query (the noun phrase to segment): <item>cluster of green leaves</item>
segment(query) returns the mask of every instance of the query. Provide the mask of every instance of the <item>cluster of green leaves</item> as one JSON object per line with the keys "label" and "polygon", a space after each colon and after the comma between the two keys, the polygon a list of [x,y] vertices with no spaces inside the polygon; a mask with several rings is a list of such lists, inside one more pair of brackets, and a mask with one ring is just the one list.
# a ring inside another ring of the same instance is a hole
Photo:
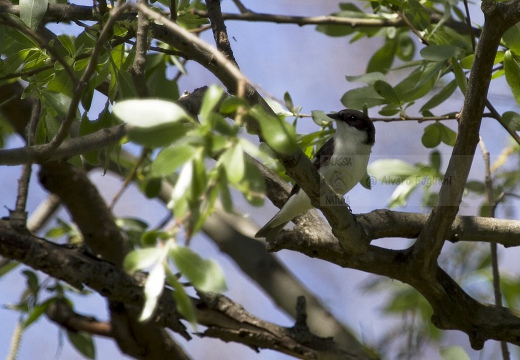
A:
{"label": "cluster of green leaves", "polygon": [[[380,114],[390,116],[399,113],[404,116],[407,109],[417,100],[421,99],[437,87],[441,89],[422,105],[419,112],[425,116],[432,116],[432,110],[448,99],[458,87],[464,95],[466,88],[466,76],[465,71],[472,68],[474,53],[471,37],[475,33],[468,31],[455,30],[445,24],[449,20],[466,23],[464,12],[458,8],[458,2],[420,2],[416,0],[396,1],[388,0],[366,2],[374,13],[365,12],[351,3],[340,3],[340,11],[331,15],[356,19],[376,19],[380,20],[406,18],[412,27],[383,27],[379,28],[367,27],[351,27],[336,25],[318,25],[317,30],[331,36],[341,36],[352,35],[352,42],[367,37],[384,37],[384,43],[369,60],[365,74],[360,76],[347,76],[347,81],[364,83],[366,86],[348,91],[342,96],[342,103],[349,108],[362,109],[381,105]],[[520,66],[519,62],[520,50],[520,28],[516,24],[504,35],[502,44],[505,49],[498,52],[495,62],[496,66],[494,78],[505,75],[516,101],[520,104]],[[385,74],[392,70],[402,70],[410,69],[406,77],[394,87],[386,81]],[[416,60],[416,46],[412,38],[411,29],[421,33],[421,41],[428,44],[419,51],[420,58]],[[431,15],[442,14],[442,18],[435,24],[431,22]],[[393,66],[397,57],[403,63],[396,67]],[[512,128],[519,131],[518,123],[514,121]]]}
{"label": "cluster of green leaves", "polygon": [[[258,107],[249,108],[242,99],[225,95],[220,87],[213,85],[206,90],[198,119],[194,119],[175,103],[157,99],[137,99],[118,102],[113,106],[113,114],[128,125],[128,140],[149,148],[161,149],[143,172],[143,183],[160,185],[160,181],[168,181],[174,186],[168,206],[172,211],[178,225],[184,225],[186,236],[191,236],[201,228],[205,220],[214,210],[218,199],[225,211],[233,211],[230,185],[240,191],[252,205],[262,205],[265,188],[264,180],[256,167],[248,157],[270,160],[257,146],[240,136],[241,123],[227,121],[223,114],[249,116],[258,122],[263,138],[270,148],[279,153],[293,153],[297,148],[294,128],[280,117],[272,117]],[[189,248],[178,245],[179,228],[168,232],[153,230],[148,232],[142,222],[128,219],[120,222],[129,237],[135,240],[140,236],[139,244],[140,248],[129,254],[125,261],[125,268],[131,272],[144,269],[150,271],[145,286],[146,302],[141,317],[144,321],[151,316],[166,281],[174,290],[174,295],[181,314],[195,325],[195,314],[192,304],[183,287],[171,269],[171,263],[200,292],[220,292],[226,287],[221,269],[213,261],[203,260]],[[160,186],[147,186],[147,196],[156,196]]]}
{"label": "cluster of green leaves", "polygon": [[[232,211],[233,207],[230,186],[239,190],[252,205],[262,205],[266,186],[257,168],[250,162],[249,157],[268,159],[256,146],[239,135],[241,126],[235,122],[228,122],[221,113],[231,114],[237,111],[238,107],[245,106],[244,102],[234,97],[224,97],[224,91],[219,87],[211,85],[205,93],[198,121],[194,119],[175,103],[161,100],[131,100],[119,102],[113,108],[114,114],[128,124],[128,136],[131,141],[152,148],[161,148],[157,155],[143,173],[143,182],[147,183],[146,194],[151,197],[155,197],[160,189],[160,180],[170,181],[174,186],[169,207],[173,212],[179,224],[183,223],[190,236],[199,230],[207,217],[211,214],[218,199],[225,210]],[[286,136],[279,133],[289,127],[282,120],[270,121],[257,107],[248,111],[258,119],[268,119],[259,122],[265,134],[270,134],[267,141],[276,151],[289,151],[291,142],[285,141]]]}
{"label": "cluster of green leaves", "polygon": [[[478,36],[480,30],[460,27],[451,27],[454,22],[468,24],[461,1],[372,0],[366,2],[366,8],[362,10],[353,4],[345,3],[340,4],[340,11],[331,15],[339,17],[358,19],[406,19],[410,25],[406,27],[352,27],[336,25],[319,25],[316,30],[330,36],[351,36],[352,43],[368,36],[383,38],[383,43],[369,60],[365,74],[357,76],[350,74],[345,78],[350,82],[360,82],[363,86],[346,92],[341,100],[346,107],[362,110],[375,107],[382,116],[399,116],[404,119],[410,109],[417,110],[423,116],[452,115],[458,111],[460,107],[451,111],[441,106],[457,91],[465,95],[467,84],[467,73],[471,70],[475,56],[471,36]],[[392,159],[374,161],[369,168],[369,173],[379,182],[397,185],[389,200],[389,207],[405,206],[413,193],[422,190],[422,205],[428,207],[436,204],[438,185],[450,179],[444,179],[439,152],[435,150],[430,153],[429,162],[412,164],[401,160]],[[411,321],[409,331],[403,332],[402,328],[389,332],[389,336],[401,337],[403,333],[417,335],[415,339],[419,341],[422,333],[430,340],[437,341],[442,334],[430,322],[431,308],[421,296],[411,288],[387,281],[380,281],[369,289],[379,291],[383,287],[390,291],[391,297],[383,311],[388,314],[415,320]],[[487,287],[479,293],[470,292],[483,301],[493,301],[492,277],[488,247],[464,244],[455,247],[450,253],[450,265],[460,273],[454,277],[467,289],[471,289],[473,284],[478,281]],[[520,27],[516,24],[504,34],[496,58],[492,81],[504,76],[515,100],[520,105]],[[505,203],[509,200],[508,195],[516,192],[520,173],[517,169],[518,146],[511,146],[505,149],[492,167],[493,197]],[[457,134],[439,121],[425,127],[421,140],[425,148],[433,149],[442,144],[453,146]],[[466,186],[466,196],[476,195],[481,199],[480,216],[490,216],[490,207],[486,200],[486,186],[483,173],[482,180],[469,181]],[[501,286],[507,306],[517,306],[520,292],[515,278],[504,273],[501,277]],[[500,115],[507,126],[514,131],[520,131],[520,114],[515,111],[506,111]],[[444,359],[469,358],[460,347],[441,350],[441,355]],[[395,72],[401,79],[395,85],[386,79],[390,71]],[[422,48],[418,49],[417,33],[421,36]],[[441,21],[432,23],[432,14]],[[406,343],[402,352],[409,351]],[[507,167],[507,163],[515,165],[512,169]],[[448,263],[444,263],[443,268],[449,268]]]}
{"label": "cluster of green leaves", "polygon": [[[72,302],[67,295],[71,292],[82,295],[89,294],[89,291],[78,291],[68,286],[65,286],[57,282],[50,284],[48,280],[44,281],[40,281],[37,273],[31,270],[26,270],[21,271],[26,280],[26,289],[22,294],[18,303],[5,305],[8,308],[20,312],[19,325],[22,331],[26,330],[33,324],[37,322],[52,304],[59,300],[67,302],[72,308]],[[92,336],[88,333],[81,331],[72,331],[64,329],[70,342],[82,355],[89,359],[95,359],[95,348]],[[0,278],[19,264],[16,262],[12,262],[7,266],[3,266],[0,272]]]}
{"label": "cluster of green leaves", "polygon": [[187,247],[178,245],[168,232],[150,231],[143,234],[143,239],[156,239],[159,246],[146,247],[132,251],[125,259],[124,267],[128,272],[133,273],[138,270],[149,270],[144,289],[146,300],[141,313],[140,320],[145,322],[152,316],[166,283],[173,288],[173,293],[179,313],[196,328],[196,318],[195,309],[184,287],[179,278],[172,270],[170,265],[173,264],[197,291],[219,293],[226,289],[224,274],[219,266],[215,261],[202,259],[197,253]]}

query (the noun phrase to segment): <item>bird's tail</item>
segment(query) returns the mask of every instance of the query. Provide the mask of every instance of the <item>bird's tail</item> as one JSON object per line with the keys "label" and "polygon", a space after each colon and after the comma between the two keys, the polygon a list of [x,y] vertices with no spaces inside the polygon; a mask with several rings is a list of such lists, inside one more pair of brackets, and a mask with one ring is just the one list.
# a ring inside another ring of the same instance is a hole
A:
{"label": "bird's tail", "polygon": [[256,238],[270,238],[274,236],[280,232],[288,223],[288,221],[286,222],[281,223],[281,224],[275,221],[277,217],[275,217],[272,219],[258,231],[255,235]]}

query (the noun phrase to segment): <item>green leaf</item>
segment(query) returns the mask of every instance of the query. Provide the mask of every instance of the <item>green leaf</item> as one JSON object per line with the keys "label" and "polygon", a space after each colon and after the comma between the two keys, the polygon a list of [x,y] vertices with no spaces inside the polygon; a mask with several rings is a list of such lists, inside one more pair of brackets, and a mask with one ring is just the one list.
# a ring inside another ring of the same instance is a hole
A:
{"label": "green leaf", "polygon": [[167,176],[171,174],[175,171],[182,165],[188,161],[193,157],[195,148],[189,145],[178,144],[180,145],[174,145],[165,148],[160,151],[156,158],[151,165],[150,176],[159,177]]}
{"label": "green leaf", "polygon": [[316,26],[316,31],[320,32],[326,35],[333,37],[341,37],[349,35],[355,32],[356,30],[352,27],[343,25],[325,24],[321,24]]}
{"label": "green leaf", "polygon": [[378,50],[374,54],[369,61],[366,71],[366,73],[376,72],[380,72],[386,74],[390,69],[393,63],[395,55],[397,42],[393,39],[386,39],[385,44]]}
{"label": "green leaf", "polygon": [[90,359],[95,359],[95,348],[93,340],[90,334],[82,331],[74,332],[67,329],[67,334],[70,342],[82,355]]}
{"label": "green leaf", "polygon": [[245,172],[245,162],[244,153],[242,147],[239,142],[235,144],[224,152],[219,159],[219,161],[224,167],[226,171],[227,177],[231,183],[237,184],[244,178]]}
{"label": "green leaf", "polygon": [[[80,121],[79,135],[82,136],[90,134],[100,129],[100,121],[90,121],[87,116],[86,111]],[[99,165],[100,161],[99,157],[100,149],[98,149],[82,154],[82,158],[86,160],[90,164],[94,166]]]}
{"label": "green leaf", "polygon": [[277,115],[282,118],[286,116],[292,116],[293,114],[289,111],[286,110],[279,102],[272,99],[266,98],[265,100],[273,112]]}
{"label": "green leaf", "polygon": [[380,96],[372,86],[358,88],[347,91],[341,98],[341,102],[345,107],[353,109],[362,110],[366,107],[369,108],[386,103],[385,100],[381,95]]}
{"label": "green leaf", "polygon": [[215,108],[218,104],[224,94],[224,90],[220,87],[216,85],[211,85],[205,92],[200,112],[200,118],[202,124],[208,124],[210,119],[210,113],[214,111]]}
{"label": "green leaf", "polygon": [[62,45],[67,51],[69,56],[72,57],[76,56],[75,51],[76,53],[75,48],[73,41],[73,37],[69,35],[60,35],[59,34],[58,39]]}
{"label": "green leaf", "polygon": [[42,97],[49,106],[54,110],[57,115],[64,117],[66,116],[69,110],[71,99],[70,97],[64,94],[45,90],[41,92]]}
{"label": "green leaf", "polygon": [[331,120],[326,114],[324,111],[318,110],[312,110],[311,113],[312,118],[314,122],[315,123],[319,126],[325,126],[329,124],[330,124]]}
{"label": "green leaf", "polygon": [[[176,183],[173,190],[172,197],[174,211],[178,201],[183,200],[191,199],[191,195],[190,188],[192,181],[193,177],[194,167],[193,161],[189,161],[183,165]],[[183,217],[175,212],[177,218]],[[182,208],[183,210],[184,208],[184,204]],[[181,208],[178,208],[179,211]]]}
{"label": "green leaf", "polygon": [[23,326],[23,328],[26,329],[32,324],[40,318],[42,314],[44,314],[46,310],[51,303],[55,301],[55,297],[50,299],[44,302],[33,307],[29,312],[28,318],[24,319]]}
{"label": "green leaf", "polygon": [[445,61],[451,58],[453,58],[459,55],[461,50],[459,47],[452,45],[431,45],[424,48],[420,51],[421,56],[426,60],[438,62],[439,61]]}
{"label": "green leaf", "polygon": [[397,159],[384,159],[380,160],[377,160],[371,163],[368,168],[368,173],[379,181],[386,182],[385,180],[391,180],[395,178],[400,178],[407,177],[411,175],[416,174],[418,170],[415,166],[401,160]]}
{"label": "green leaf", "polygon": [[48,6],[48,0],[20,0],[19,5],[20,17],[24,23],[32,29],[35,30],[37,29],[39,24],[43,18],[47,10]]}
{"label": "green leaf", "polygon": [[226,176],[226,172],[223,168],[219,172],[218,188],[219,190],[220,199],[223,209],[227,212],[232,212],[233,210],[233,203],[231,195],[228,184],[228,181]]}
{"label": "green leaf", "polygon": [[[164,288],[165,278],[165,270],[164,265],[162,261],[158,261],[149,273],[145,283],[144,292],[146,300],[139,318],[140,321],[146,321],[152,316],[157,304],[157,300],[162,293]],[[162,254],[163,250],[158,249]]]}
{"label": "green leaf", "polygon": [[284,94],[284,101],[286,108],[290,110],[291,111],[293,111],[294,107],[294,104],[290,94],[286,91]]}
{"label": "green leaf", "polygon": [[238,97],[232,96],[227,96],[222,102],[220,106],[220,113],[228,115],[234,113],[241,106],[246,106],[247,108],[247,102],[243,99]]}
{"label": "green leaf", "polygon": [[479,181],[468,181],[465,186],[468,190],[476,193],[480,195],[484,195],[486,191],[486,187],[484,183]]}
{"label": "green leaf", "polygon": [[133,99],[139,97],[136,89],[131,75],[126,71],[121,71],[117,70],[117,77],[118,81],[117,81],[119,100],[126,99]]}
{"label": "green leaf", "polygon": [[403,32],[399,34],[398,40],[398,44],[396,48],[396,55],[403,61],[407,62],[412,60],[415,53],[415,44],[408,34],[408,32]]}
{"label": "green leaf", "polygon": [[295,130],[290,124],[278,117],[274,117],[267,114],[259,107],[254,107],[250,113],[258,122],[260,126],[263,139],[269,146],[273,150],[281,154],[294,154],[298,149]]}
{"label": "green leaf", "polygon": [[34,272],[30,270],[25,270],[22,272],[26,277],[27,288],[34,294],[38,293],[40,288],[39,284],[39,280],[37,274]]}
{"label": "green leaf", "polygon": [[170,250],[170,255],[176,266],[179,270],[190,282],[197,290],[204,292],[220,293],[226,290],[225,278],[222,270],[218,264],[215,261],[202,259],[199,255],[189,248],[187,247],[176,245]]}
{"label": "green leaf", "polygon": [[427,62],[415,70],[406,78],[394,87],[394,90],[399,96],[402,102],[409,102],[418,99],[426,95],[434,85],[439,74],[443,70],[444,62]]}
{"label": "green leaf", "polygon": [[352,82],[361,82],[369,85],[373,85],[376,81],[381,80],[385,81],[385,76],[383,73],[379,72],[371,72],[369,73],[368,73],[356,76],[346,76],[347,81]]}
{"label": "green leaf", "polygon": [[434,151],[430,153],[430,162],[432,167],[438,172],[440,171],[441,166],[442,162],[442,158],[440,152],[438,151]]}
{"label": "green leaf", "polygon": [[449,98],[453,93],[457,87],[457,83],[456,80],[452,80],[450,83],[445,86],[427,102],[423,105],[419,111],[421,114],[425,111],[429,110],[441,104]]}
{"label": "green leaf", "polygon": [[172,274],[168,270],[167,278],[168,282],[174,289],[173,295],[176,303],[177,309],[182,316],[192,325],[193,329],[196,329],[197,323],[196,315],[195,311],[194,306],[181,283],[177,280],[176,276]]}
{"label": "green leaf", "polygon": [[520,55],[520,24],[515,24],[517,25],[514,25],[505,32],[502,38],[502,39],[506,45],[514,54],[519,55]]}
{"label": "green leaf", "polygon": [[139,144],[150,147],[159,147],[167,145],[180,138],[189,130],[185,120],[193,121],[187,113],[179,106],[175,103],[163,100],[154,99],[134,100],[127,100],[116,103],[113,107],[113,112],[115,116],[129,125],[128,135],[131,140]]}
{"label": "green leaf", "polygon": [[394,90],[393,87],[386,82],[381,80],[379,80],[374,83],[374,88],[378,94],[382,96],[384,98],[391,104],[400,105],[400,100],[397,94]]}
{"label": "green leaf", "polygon": [[516,131],[520,131],[520,114],[517,113],[512,111],[508,111],[504,113],[503,112],[502,117],[503,119],[508,128],[512,129]]}
{"label": "green leaf", "polygon": [[465,57],[460,60],[460,64],[463,69],[471,69],[473,65],[475,55],[473,54],[471,54]]}
{"label": "green leaf", "polygon": [[20,263],[16,261],[11,261],[6,264],[5,264],[1,267],[0,268],[0,278],[8,273],[20,265]]}
{"label": "green leaf", "polygon": [[255,206],[260,206],[263,204],[265,196],[265,182],[263,177],[258,168],[249,161],[246,161],[245,175],[243,180],[239,184],[235,185],[244,195],[247,201],[251,204]]}
{"label": "green leaf", "polygon": [[514,57],[510,50],[505,52],[504,59],[504,67],[506,80],[509,85],[511,89],[516,102],[520,105],[520,65]]}
{"label": "green leaf", "polygon": [[456,139],[456,132],[451,129],[445,125],[441,123],[437,123],[440,129],[441,141],[445,144],[450,146],[454,146]]}
{"label": "green leaf", "polygon": [[437,123],[429,125],[425,128],[421,140],[424,146],[428,148],[433,148],[439,145],[441,141],[441,130]]}
{"label": "green leaf", "polygon": [[443,360],[470,360],[470,358],[463,348],[459,346],[451,346],[449,347],[445,347],[440,349],[440,354]]}
{"label": "green leaf", "polygon": [[467,93],[466,92],[467,86],[467,81],[466,76],[460,64],[456,60],[452,60],[452,67],[455,77],[457,83],[459,87],[463,94]]}
{"label": "green leaf", "polygon": [[131,274],[138,270],[144,269],[149,267],[158,262],[161,256],[162,250],[159,248],[145,248],[132,251],[127,255],[124,260],[123,267],[127,272]]}
{"label": "green leaf", "polygon": [[420,31],[425,30],[429,26],[431,21],[429,16],[425,8],[416,0],[407,0],[404,4],[404,11],[408,19],[415,29]]}
{"label": "green leaf", "polygon": [[373,179],[370,177],[366,171],[362,178],[359,182],[362,186],[368,190],[370,190],[372,189],[372,185]]}
{"label": "green leaf", "polygon": [[393,192],[388,204],[389,207],[392,208],[400,206],[405,206],[409,198],[419,185],[419,181],[414,181],[409,179],[401,182],[399,184]]}

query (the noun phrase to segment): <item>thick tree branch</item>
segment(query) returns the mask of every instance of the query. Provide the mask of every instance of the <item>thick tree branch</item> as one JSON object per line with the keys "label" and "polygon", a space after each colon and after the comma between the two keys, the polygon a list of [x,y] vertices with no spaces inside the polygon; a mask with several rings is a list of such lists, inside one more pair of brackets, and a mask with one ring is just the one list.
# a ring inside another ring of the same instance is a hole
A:
{"label": "thick tree branch", "polygon": [[372,246],[365,253],[354,255],[345,253],[333,237],[323,238],[319,241],[308,242],[303,239],[292,236],[290,237],[278,237],[269,244],[270,250],[275,251],[286,249],[298,251],[314,258],[318,258],[341,266],[388,277],[399,280],[412,286],[423,295],[433,308],[434,313],[432,320],[433,324],[442,329],[460,330],[466,333],[469,337],[472,347],[477,350],[482,348],[486,340],[491,339],[509,342],[520,346],[520,315],[506,308],[480,303],[471,297],[447,274],[439,266],[435,270],[436,276],[427,280],[417,273],[407,259],[409,250],[402,251],[390,250]]}
{"label": "thick tree branch", "polygon": [[[199,39],[165,17],[158,14],[145,7],[137,5],[138,9],[150,17],[161,22],[164,26],[152,26],[155,36],[163,41],[174,46],[217,76],[232,94],[237,94],[242,82],[247,84],[244,95],[250,106],[259,105],[269,114],[275,115],[269,107],[252,86],[248,79],[243,76],[236,66],[217,50]],[[341,198],[327,185],[323,186],[320,180],[320,176],[312,165],[310,159],[299,149],[293,154],[278,154],[278,158],[284,166],[288,175],[292,177],[310,197],[313,205],[317,208],[321,207],[320,200],[322,196],[337,197],[337,204],[342,202]],[[356,223],[353,216],[346,205],[342,206],[329,206],[321,209],[332,227],[335,235],[343,246],[356,253],[366,251],[368,240],[361,228]],[[260,134],[260,130],[256,121],[249,119],[245,122],[250,131]]]}
{"label": "thick tree branch", "polygon": [[[14,259],[56,278],[62,280],[79,289],[87,286],[114,303],[121,303],[135,310],[140,309],[144,302],[144,277],[133,278],[120,269],[105,261],[95,258],[76,249],[61,246],[30,235],[19,234],[5,221],[0,221],[0,255]],[[292,328],[286,328],[263,321],[246,312],[241,306],[220,295],[207,295],[197,299],[192,299],[195,303],[197,319],[200,324],[209,327],[203,335],[214,337],[222,337],[257,348],[271,348],[299,358],[332,359],[360,359],[356,355],[333,348],[331,340],[316,337],[309,333],[305,334]],[[165,290],[158,303],[156,314],[151,323],[155,326],[165,326],[179,333],[189,340],[190,337],[184,327],[178,320],[178,316],[171,292]]]}
{"label": "thick tree branch", "polygon": [[[49,4],[43,22],[65,22],[82,20],[86,21],[87,20],[92,21],[99,20],[95,13],[95,9],[91,6],[84,6],[69,4]],[[19,5],[6,5],[3,3],[0,7],[0,13],[5,13],[19,16]]]}
{"label": "thick tree branch", "polygon": [[495,57],[502,36],[506,30],[520,20],[520,14],[517,10],[518,0],[508,3],[496,3],[489,0],[482,3],[482,7],[485,17],[485,23],[475,53],[475,59],[469,79],[464,103],[460,118],[459,127],[457,136],[445,177],[452,179],[452,182],[443,184],[439,193],[439,202],[433,210],[414,247],[412,254],[415,259],[420,271],[434,278],[437,259],[441,251],[447,231],[454,220],[457,213],[479,138],[480,126],[485,105]]}

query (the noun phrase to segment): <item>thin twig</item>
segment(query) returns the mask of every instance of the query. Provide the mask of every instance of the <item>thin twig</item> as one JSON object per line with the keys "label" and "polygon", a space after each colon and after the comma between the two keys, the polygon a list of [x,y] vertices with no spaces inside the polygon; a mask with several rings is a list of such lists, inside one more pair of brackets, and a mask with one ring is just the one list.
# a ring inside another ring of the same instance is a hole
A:
{"label": "thin twig", "polygon": [[[480,138],[479,143],[484,160],[485,170],[485,180],[487,204],[490,212],[488,216],[494,218],[496,210],[497,204],[495,201],[493,194],[493,182],[491,174],[490,158],[490,154],[487,150],[484,142],[482,138]],[[498,262],[497,245],[496,243],[490,243],[491,262],[493,285],[495,300],[495,304],[500,307],[502,307],[502,296],[500,286],[500,275]],[[510,356],[507,343],[501,340],[501,346],[502,356],[504,360],[509,360]]]}
{"label": "thin twig", "polygon": [[520,144],[520,136],[513,129],[509,128],[505,122],[502,117],[494,107],[489,100],[490,99],[486,99],[486,107],[490,110],[491,114],[492,117],[497,120],[502,127],[506,130],[517,143],[519,146]]}
{"label": "thin twig", "polygon": [[89,62],[81,78],[75,87],[67,115],[54,138],[49,143],[44,156],[48,156],[53,153],[68,135],[68,131],[74,119],[82,96],[90,81],[90,79],[94,73],[98,62],[98,58],[102,51],[113,26],[120,15],[126,10],[126,6],[123,5],[113,10],[107,22],[103,28],[95,45]]}
{"label": "thin twig", "polygon": [[1,20],[7,25],[19,31],[23,34],[36,41],[41,48],[46,50],[52,57],[61,64],[71,79],[74,85],[78,83],[78,79],[73,69],[69,64],[59,53],[56,48],[53,47],[49,41],[37,32],[28,27],[21,24],[12,20],[8,17],[4,15],[0,14]]}
{"label": "thin twig", "polygon": [[[313,16],[315,17],[285,15],[254,12],[246,8],[247,12],[235,13],[223,13],[222,15],[224,20],[234,20],[250,22],[267,22],[279,24],[295,24],[300,26],[319,25],[342,25],[352,27],[367,27],[371,28],[390,27],[401,27],[408,26],[406,22],[398,16],[390,18],[353,18],[333,16]],[[467,33],[466,24],[450,20],[447,20],[446,25],[461,33]],[[430,16],[431,23],[435,24],[443,19],[438,13],[431,13]],[[203,18],[208,18],[208,12],[195,9],[191,12]],[[472,29],[476,34],[481,32],[477,29]]]}
{"label": "thin twig", "polygon": [[42,153],[48,149],[47,145],[36,145],[29,147],[25,147],[10,149],[0,150],[0,165],[20,165],[29,162],[42,163],[46,160],[52,160],[65,159],[107,146],[119,142],[127,133],[126,125],[122,124],[109,128],[100,130],[96,132],[76,138],[65,141],[52,155],[43,159]]}
{"label": "thin twig", "polygon": [[468,28],[469,33],[472,43],[472,47],[474,53],[476,46],[475,38],[472,25],[471,24],[471,20],[469,8],[467,0],[463,0],[466,14],[466,21]]}
{"label": "thin twig", "polygon": [[243,13],[248,13],[249,11],[241,2],[240,0],[232,0],[235,5],[243,15]]}
{"label": "thin twig", "polygon": [[6,358],[6,360],[16,360],[19,350],[24,328],[22,319],[19,319],[19,320],[16,324],[11,340],[10,349],[9,348],[9,353]]}
{"label": "thin twig", "polygon": [[32,211],[31,215],[27,222],[27,229],[32,233],[36,233],[42,229],[56,212],[59,208],[61,202],[58,196],[51,194],[43,201],[39,204],[36,210]]}
{"label": "thin twig", "polygon": [[172,0],[171,2],[170,0],[170,8],[169,6],[170,13],[170,17],[171,21],[176,22],[177,20],[177,2],[176,0]]}
{"label": "thin twig", "polygon": [[428,45],[430,44],[428,40],[417,30],[409,20],[405,14],[401,11],[396,11],[396,12],[403,20],[414,34],[419,38],[424,45]]}
{"label": "thin twig", "polygon": [[200,39],[185,29],[174,23],[164,16],[146,7],[139,4],[127,3],[125,5],[141,11],[147,16],[163,24],[164,27],[173,33],[177,34],[188,41],[194,46],[211,55],[216,63],[224,70],[232,75],[237,81],[242,79],[252,86],[254,84],[244,76],[238,68],[221,53],[213,47],[209,46],[206,42]]}
{"label": "thin twig", "polygon": [[[10,212],[10,217],[9,219],[13,227],[22,230],[26,230],[27,216],[26,206],[32,169],[32,162],[28,161],[23,164],[22,168],[22,172],[18,182],[17,196],[16,201],[15,210]],[[39,101],[37,101],[31,112],[31,117],[29,123],[29,131],[26,142],[28,148],[34,137],[34,133],[40,114],[41,107]]]}
{"label": "thin twig", "polygon": [[113,198],[109,208],[112,211],[114,207],[118,201],[121,197],[124,191],[130,184],[134,179],[137,173],[137,171],[150,152],[150,150],[145,148],[144,150],[143,148],[141,155],[138,159],[135,164],[132,168],[125,180],[118,192],[117,192]]}

